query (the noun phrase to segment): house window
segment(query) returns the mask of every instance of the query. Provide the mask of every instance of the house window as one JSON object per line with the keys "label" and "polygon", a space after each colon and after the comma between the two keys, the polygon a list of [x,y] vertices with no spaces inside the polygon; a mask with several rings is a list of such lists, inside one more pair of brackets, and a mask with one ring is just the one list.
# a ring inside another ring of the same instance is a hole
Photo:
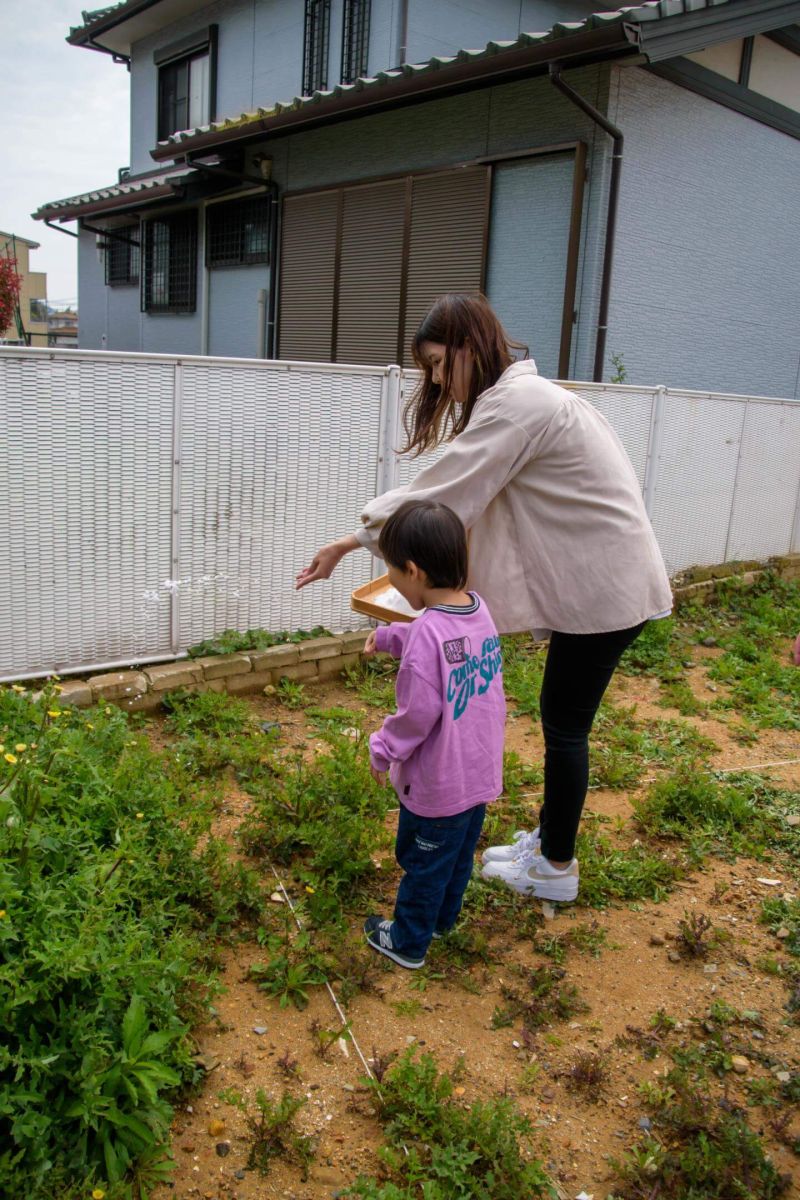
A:
{"label": "house window", "polygon": [[214,119],[215,95],[217,26],[211,26],[200,33],[154,52],[154,60],[158,68],[158,139],[163,141],[177,131],[198,128]]}
{"label": "house window", "polygon": [[318,90],[324,90],[327,86],[327,72],[329,33],[330,0],[306,0],[305,9],[303,95],[309,95]]}
{"label": "house window", "polygon": [[368,73],[368,55],[371,0],[345,0],[342,54],[341,83],[351,83]]}
{"label": "house window", "polygon": [[139,282],[140,260],[138,237],[138,225],[133,225],[113,231],[116,235],[107,239],[105,253],[105,283],[109,286],[117,286],[135,284]]}
{"label": "house window", "polygon": [[197,212],[193,210],[174,215],[148,220],[144,224],[144,266],[142,296],[142,311],[150,313],[187,313],[196,311]]}
{"label": "house window", "polygon": [[207,221],[206,264],[210,268],[269,262],[270,201],[267,197],[257,196],[240,200],[212,205],[208,208]]}
{"label": "house window", "polygon": [[30,298],[29,312],[31,322],[39,323],[46,322],[48,318],[48,304],[46,299],[36,298]]}

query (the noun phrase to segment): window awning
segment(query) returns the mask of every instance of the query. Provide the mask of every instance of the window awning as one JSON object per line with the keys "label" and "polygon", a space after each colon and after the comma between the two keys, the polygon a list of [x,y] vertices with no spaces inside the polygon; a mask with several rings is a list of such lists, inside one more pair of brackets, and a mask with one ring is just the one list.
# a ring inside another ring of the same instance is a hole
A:
{"label": "window awning", "polygon": [[201,172],[189,166],[173,167],[162,170],[124,179],[114,184],[79,195],[45,203],[31,215],[35,219],[64,221],[91,215],[114,215],[160,199],[179,198],[188,183],[204,178]]}

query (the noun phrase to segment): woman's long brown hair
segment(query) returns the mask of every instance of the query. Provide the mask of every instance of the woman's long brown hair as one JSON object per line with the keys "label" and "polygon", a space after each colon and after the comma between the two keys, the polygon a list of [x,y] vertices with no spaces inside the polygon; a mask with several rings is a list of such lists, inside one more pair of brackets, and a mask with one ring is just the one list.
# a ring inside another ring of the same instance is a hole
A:
{"label": "woman's long brown hair", "polygon": [[[412,346],[414,360],[423,373],[423,378],[406,406],[403,416],[406,440],[402,453],[415,452],[415,456],[437,445],[445,436],[454,437],[466,428],[478,396],[496,383],[500,376],[515,359],[512,349],[527,355],[527,347],[510,339],[486,298],[480,294],[448,293],[437,299],[418,328]],[[463,404],[456,404],[450,395],[452,386],[453,354],[468,342],[473,356],[473,362],[468,395]],[[422,354],[423,343],[443,344],[446,349],[441,386],[433,383],[431,367]]]}

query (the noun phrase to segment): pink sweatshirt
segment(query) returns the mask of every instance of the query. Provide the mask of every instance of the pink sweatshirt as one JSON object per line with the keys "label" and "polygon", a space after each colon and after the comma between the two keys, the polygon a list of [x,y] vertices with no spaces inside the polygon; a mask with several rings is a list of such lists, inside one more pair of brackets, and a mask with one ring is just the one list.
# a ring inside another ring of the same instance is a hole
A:
{"label": "pink sweatshirt", "polygon": [[396,623],[377,629],[377,648],[401,659],[396,685],[397,710],[370,739],[370,760],[377,770],[388,771],[401,803],[414,813],[424,817],[449,816],[497,798],[502,790],[505,707],[499,637],[487,607],[474,592],[471,607],[439,606],[428,609],[410,624]]}

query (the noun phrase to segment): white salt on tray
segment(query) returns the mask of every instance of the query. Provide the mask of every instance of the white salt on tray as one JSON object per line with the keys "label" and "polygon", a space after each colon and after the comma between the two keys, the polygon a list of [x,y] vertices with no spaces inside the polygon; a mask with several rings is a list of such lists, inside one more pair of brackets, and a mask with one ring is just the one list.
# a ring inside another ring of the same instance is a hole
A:
{"label": "white salt on tray", "polygon": [[383,608],[402,614],[415,617],[425,610],[414,610],[395,587],[389,586],[385,590],[372,593],[369,598],[375,604]]}

